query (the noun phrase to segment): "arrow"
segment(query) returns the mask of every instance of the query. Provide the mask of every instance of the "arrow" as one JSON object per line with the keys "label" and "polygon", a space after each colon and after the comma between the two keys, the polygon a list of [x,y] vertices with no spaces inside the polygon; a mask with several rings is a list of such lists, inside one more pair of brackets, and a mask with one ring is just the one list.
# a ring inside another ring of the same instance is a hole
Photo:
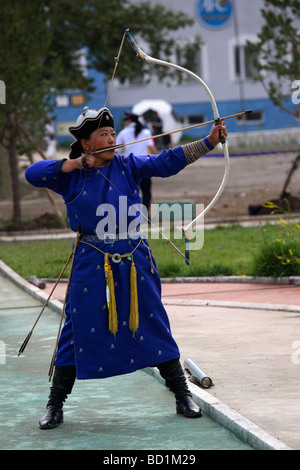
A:
{"label": "arrow", "polygon": [[[102,153],[109,150],[113,150],[125,147],[126,146],[145,141],[152,139],[156,139],[164,136],[183,131],[203,126],[210,124],[215,123],[215,120],[211,120],[205,122],[196,124],[182,128],[152,136],[150,137],[152,138],[145,138],[124,144],[121,144],[114,146],[90,152],[90,154],[95,154]],[[232,118],[239,116],[251,114],[254,111],[250,110],[245,110],[245,111],[230,115],[223,117],[220,118],[220,121]]]}

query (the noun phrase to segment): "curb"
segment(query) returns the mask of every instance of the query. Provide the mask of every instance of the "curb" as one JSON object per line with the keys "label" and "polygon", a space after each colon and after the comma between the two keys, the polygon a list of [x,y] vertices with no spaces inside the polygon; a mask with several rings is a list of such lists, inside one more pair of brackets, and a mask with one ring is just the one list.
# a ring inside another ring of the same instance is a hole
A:
{"label": "curb", "polygon": [[[300,276],[295,276],[285,277],[274,279],[270,277],[259,277],[257,278],[249,276],[218,276],[216,277],[186,277],[166,278],[162,278],[161,282],[166,284],[175,283],[236,283],[259,284],[288,285],[300,285]],[[244,302],[218,301],[214,300],[202,300],[172,299],[165,297],[162,302],[166,305],[204,306],[211,306],[229,308],[238,308],[260,310],[272,310],[290,312],[300,312],[300,305],[271,304],[267,304]]]}
{"label": "curb", "polygon": [[300,312],[300,306],[289,305],[279,304],[258,304],[254,303],[232,302],[228,301],[200,300],[188,300],[182,299],[170,300],[166,298],[163,298],[164,305],[174,305],[197,306],[211,306],[229,308],[240,308],[244,309],[265,310],[272,310],[290,312]]}
{"label": "curb", "polygon": [[[216,422],[231,432],[242,441],[248,444],[256,450],[293,450],[286,445],[269,434],[246,418],[194,384],[189,382],[188,384],[194,400],[203,411]],[[15,272],[3,262],[0,259],[0,273],[10,280],[19,287],[44,304],[49,296],[41,291],[38,287],[32,285]],[[59,301],[50,298],[48,302],[48,307],[60,314],[61,314],[63,304]],[[143,370],[163,384],[165,384],[157,368],[147,368]],[[198,301],[170,301],[170,304],[181,302],[181,304],[190,305],[212,305],[217,303],[208,301],[204,302]],[[218,302],[217,305],[224,304],[223,306],[232,307],[231,303]],[[241,304],[246,305],[250,308],[250,304]],[[265,310],[266,305],[262,306]],[[272,306],[274,310],[276,306]]]}
{"label": "curb", "polygon": [[300,276],[293,276],[277,278],[267,277],[240,276],[216,276],[214,277],[183,277],[165,278],[161,278],[161,282],[168,283],[232,283],[263,284],[286,285],[300,285]]}
{"label": "curb", "polygon": [[0,234],[0,242],[6,243],[36,241],[59,240],[63,239],[70,240],[74,240],[75,236],[74,232],[64,230],[58,231],[49,231],[46,233],[37,232],[19,233],[7,233],[6,235]]}
{"label": "curb", "polygon": [[[236,437],[256,450],[294,450],[283,443],[266,432],[261,428],[226,405],[196,385],[189,382],[188,385],[195,402],[202,410],[206,414],[212,419],[226,429],[233,433]],[[143,370],[163,384],[165,384],[157,368],[147,368]]]}
{"label": "curb", "polygon": [[[40,301],[44,304],[48,300],[49,295],[41,291],[41,289],[33,285],[24,279],[18,274],[14,271],[2,261],[0,259],[0,273],[11,281],[23,290],[31,295],[36,299]],[[61,314],[62,310],[62,304],[60,301],[50,298],[48,302],[48,306],[57,313]]]}

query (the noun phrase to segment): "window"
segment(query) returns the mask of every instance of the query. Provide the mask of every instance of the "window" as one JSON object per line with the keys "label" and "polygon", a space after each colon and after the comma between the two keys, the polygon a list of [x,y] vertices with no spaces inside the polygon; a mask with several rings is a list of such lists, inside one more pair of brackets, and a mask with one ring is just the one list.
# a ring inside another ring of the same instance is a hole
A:
{"label": "window", "polygon": [[254,111],[251,113],[246,115],[238,116],[237,119],[237,123],[238,125],[249,124],[257,125],[258,124],[262,124],[264,121],[264,116],[262,111]]}
{"label": "window", "polygon": [[71,105],[74,106],[83,106],[85,103],[85,99],[83,94],[75,94],[71,96]]}
{"label": "window", "polygon": [[191,115],[187,115],[185,118],[185,123],[188,125],[199,124],[204,122],[205,118],[205,116],[200,114],[195,114]]}
{"label": "window", "polygon": [[234,65],[235,75],[237,79],[248,80],[253,79],[256,70],[252,62],[253,56],[253,52],[250,51],[250,48],[245,45],[237,45],[234,49]]}
{"label": "window", "polygon": [[[201,52],[200,50],[195,53],[191,53],[184,59],[183,60],[182,54],[178,51],[176,55],[176,63],[181,66],[188,69],[188,70],[192,70],[195,74],[201,77],[202,75],[202,69]],[[189,85],[194,82],[194,79],[189,75],[184,75],[184,83],[185,83]]]}
{"label": "window", "polygon": [[57,95],[55,99],[56,101],[56,106],[59,107],[65,107],[69,106],[69,99],[68,95]]}
{"label": "window", "polygon": [[232,81],[252,81],[256,73],[256,69],[253,64],[254,53],[247,44],[247,40],[248,41],[253,43],[257,41],[257,37],[252,35],[241,35],[241,36],[232,38],[229,42],[229,55],[230,77]]}

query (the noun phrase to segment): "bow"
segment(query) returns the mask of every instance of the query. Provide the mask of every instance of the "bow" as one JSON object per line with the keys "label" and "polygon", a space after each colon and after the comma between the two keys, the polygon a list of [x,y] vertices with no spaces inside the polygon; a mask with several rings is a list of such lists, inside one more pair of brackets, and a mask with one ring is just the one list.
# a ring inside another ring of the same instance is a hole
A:
{"label": "bow", "polygon": [[[143,51],[141,49],[130,34],[128,29],[124,26],[123,31],[133,49],[137,53],[138,58],[146,62],[173,68],[189,75],[198,82],[200,83],[205,90],[210,100],[213,111],[215,124],[220,124],[221,120],[219,114],[215,99],[211,91],[205,82],[197,75],[191,71],[183,67],[164,60],[154,58],[148,55]],[[220,197],[227,183],[229,172],[229,154],[226,140],[223,138],[219,138],[222,144],[225,161],[225,169],[223,178],[217,192],[211,201],[201,213],[197,216],[182,230],[185,238],[186,263],[189,265],[189,244],[191,237],[192,228],[196,221],[203,217],[210,210]]]}

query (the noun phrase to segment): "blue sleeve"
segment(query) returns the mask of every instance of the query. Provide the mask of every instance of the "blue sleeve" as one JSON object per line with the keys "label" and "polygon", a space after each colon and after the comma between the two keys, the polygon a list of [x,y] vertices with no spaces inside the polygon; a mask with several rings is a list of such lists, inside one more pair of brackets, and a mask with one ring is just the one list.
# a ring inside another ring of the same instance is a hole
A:
{"label": "blue sleeve", "polygon": [[210,151],[214,149],[214,147],[209,140],[207,136],[206,138],[182,146],[178,146],[173,149],[165,150],[158,155],[150,155],[141,157],[137,157],[131,154],[134,175],[137,182],[144,177],[168,177],[176,174],[188,165],[192,163]]}
{"label": "blue sleeve", "polygon": [[60,170],[65,159],[61,160],[42,160],[34,163],[25,170],[25,177],[28,182],[35,187],[42,188],[46,188],[50,189],[59,194],[63,196],[65,200],[72,199],[72,186],[71,182],[74,178],[73,173],[80,173],[78,172],[65,173]]}
{"label": "blue sleeve", "polygon": [[165,150],[158,155],[136,156],[132,154],[130,155],[133,173],[136,181],[140,181],[142,178],[149,177],[168,177],[176,174],[182,170],[188,163],[184,154],[182,147],[178,146],[173,149]]}

